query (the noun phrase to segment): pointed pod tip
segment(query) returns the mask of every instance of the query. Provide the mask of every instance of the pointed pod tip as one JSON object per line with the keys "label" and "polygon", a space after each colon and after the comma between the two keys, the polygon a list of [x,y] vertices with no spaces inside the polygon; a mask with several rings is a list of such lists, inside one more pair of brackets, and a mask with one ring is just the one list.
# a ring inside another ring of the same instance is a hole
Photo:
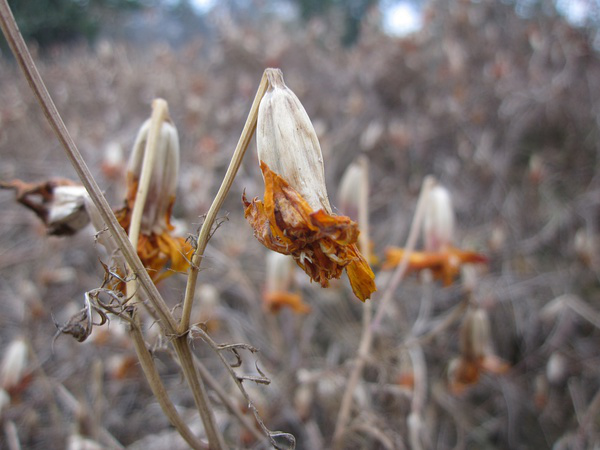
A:
{"label": "pointed pod tip", "polygon": [[276,88],[285,88],[286,86],[283,77],[282,71],[278,68],[268,68],[265,70],[265,74],[269,82],[269,90]]}

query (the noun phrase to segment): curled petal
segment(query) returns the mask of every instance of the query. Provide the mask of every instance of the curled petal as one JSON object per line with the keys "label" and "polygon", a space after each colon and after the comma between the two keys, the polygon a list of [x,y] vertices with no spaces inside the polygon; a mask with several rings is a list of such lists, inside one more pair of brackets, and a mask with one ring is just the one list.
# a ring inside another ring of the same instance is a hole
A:
{"label": "curled petal", "polygon": [[[487,263],[487,257],[472,251],[465,251],[452,247],[447,247],[440,251],[430,252],[422,252],[414,251],[409,254],[408,261],[408,271],[420,271],[426,269],[432,270],[435,279],[441,280],[445,286],[451,285],[460,273],[460,269],[463,264],[472,263]],[[403,258],[405,253],[405,249],[392,247],[386,250],[386,261],[384,262],[383,269],[390,269],[397,266]]]}
{"label": "curled petal", "polygon": [[290,307],[295,313],[305,314],[310,312],[311,308],[304,302],[299,294],[282,291],[273,291],[264,294],[263,298],[265,307],[272,312],[277,312],[284,307]]}
{"label": "curled petal", "polygon": [[297,264],[315,281],[320,283],[322,287],[327,287],[331,278],[340,278],[342,270],[346,267],[353,291],[358,298],[364,301],[375,291],[374,274],[361,254],[355,244],[359,234],[358,225],[347,217],[330,215],[323,210],[313,211],[303,197],[282,178],[270,170],[266,163],[261,161],[261,168],[265,182],[264,203],[256,199],[249,203],[244,195],[245,216],[254,229],[254,233],[258,240],[269,249],[285,254],[292,255]]}

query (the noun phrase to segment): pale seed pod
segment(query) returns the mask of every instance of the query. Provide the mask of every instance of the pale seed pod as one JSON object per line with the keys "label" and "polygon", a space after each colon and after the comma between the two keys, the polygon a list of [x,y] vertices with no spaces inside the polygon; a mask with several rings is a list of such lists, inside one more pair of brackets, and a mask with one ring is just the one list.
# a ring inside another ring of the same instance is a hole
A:
{"label": "pale seed pod", "polygon": [[365,178],[363,171],[365,166],[358,161],[354,161],[347,168],[342,177],[339,188],[338,197],[340,211],[345,215],[349,216],[352,220],[357,221],[358,219],[359,203],[362,189],[364,189],[363,182]]}
{"label": "pale seed pod", "polygon": [[423,225],[423,230],[425,250],[434,252],[439,251],[452,244],[454,235],[455,219],[450,193],[446,188],[440,185],[435,185],[429,193],[426,201]]}
{"label": "pale seed pod", "polygon": [[266,281],[265,292],[282,292],[289,291],[291,287],[293,276],[293,270],[295,266],[293,258],[288,255],[270,251],[267,255],[266,262]]}
{"label": "pale seed pod", "polygon": [[48,213],[47,222],[49,234],[73,234],[85,227],[90,221],[89,217],[84,207],[85,199],[89,197],[86,190],[83,186],[57,186],[52,190],[53,198],[48,207]]}
{"label": "pale seed pod", "polygon": [[[156,149],[156,156],[141,224],[141,230],[143,234],[161,234],[169,229],[167,217],[176,193],[180,154],[178,132],[173,124],[167,120],[162,122]],[[141,174],[146,145],[149,133],[151,120],[147,119],[141,127],[136,138],[128,165],[128,171],[138,182]]]}
{"label": "pale seed pod", "polygon": [[484,356],[490,351],[491,333],[491,329],[487,312],[481,308],[471,308],[466,314],[461,327],[460,334],[460,341],[461,355],[468,360],[475,360]]}
{"label": "pale seed pod", "polygon": [[17,338],[10,343],[7,347],[4,356],[0,365],[0,387],[5,390],[9,391],[20,383],[25,375],[27,364],[28,347],[25,341],[21,338]]}
{"label": "pale seed pod", "polygon": [[268,165],[270,169],[288,182],[308,203],[316,211],[322,209],[330,215],[332,212],[328,197],[326,188],[322,153],[316,133],[308,115],[297,96],[285,85],[282,72],[278,69],[267,69],[265,73],[269,81],[269,87],[260,104],[256,131],[258,154],[259,159]]}

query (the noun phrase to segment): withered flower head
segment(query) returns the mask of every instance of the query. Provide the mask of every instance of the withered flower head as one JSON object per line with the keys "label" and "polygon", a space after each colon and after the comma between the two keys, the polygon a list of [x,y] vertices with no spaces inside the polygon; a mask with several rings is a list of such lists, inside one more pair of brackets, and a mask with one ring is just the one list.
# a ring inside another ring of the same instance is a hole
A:
{"label": "withered flower head", "polygon": [[491,329],[487,312],[483,309],[478,307],[470,307],[463,320],[460,331],[460,356],[451,361],[449,369],[449,377],[450,387],[453,392],[458,394],[465,390],[468,386],[477,383],[482,373],[503,374],[509,369],[509,364],[494,354],[492,347]]}
{"label": "withered flower head", "polygon": [[267,69],[269,88],[262,100],[258,111],[257,140],[258,154],[265,184],[264,201],[254,200],[249,202],[243,197],[246,217],[254,229],[255,235],[266,247],[277,252],[291,255],[299,266],[314,280],[327,287],[331,278],[340,278],[343,268],[347,271],[354,294],[363,302],[375,291],[374,274],[356,246],[359,231],[357,224],[347,217],[333,215],[326,189],[322,154],[316,133],[305,110],[296,95],[285,85],[281,71],[277,69]]}
{"label": "withered flower head", "polygon": [[[138,254],[142,262],[149,272],[154,281],[158,281],[170,275],[175,271],[186,271],[189,265],[187,257],[192,253],[192,247],[182,237],[174,237],[170,234],[174,229],[170,221],[176,192],[179,163],[179,143],[177,131],[173,124],[167,119],[162,123],[157,144],[155,160],[147,197],[142,216],[140,234],[138,242]],[[129,162],[127,176],[127,196],[125,206],[115,213],[123,229],[128,230],[131,220],[131,216],[135,202],[150,128],[150,120],[147,120],[140,129],[136,138]],[[163,271],[169,263],[172,271]]]}

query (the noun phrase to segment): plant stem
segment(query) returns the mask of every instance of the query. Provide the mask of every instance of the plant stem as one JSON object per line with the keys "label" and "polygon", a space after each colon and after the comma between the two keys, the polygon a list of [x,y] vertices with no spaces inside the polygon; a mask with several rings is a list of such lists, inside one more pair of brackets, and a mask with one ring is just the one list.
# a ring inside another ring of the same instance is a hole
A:
{"label": "plant stem", "polygon": [[147,294],[160,319],[159,323],[166,335],[175,335],[177,325],[166,304],[147,273],[126,234],[118,222],[68,131],[42,79],[23,39],[6,0],[0,0],[0,25],[9,45],[44,113],[79,177],[109,230],[115,239],[125,259],[136,275],[142,287]]}
{"label": "plant stem", "polygon": [[183,306],[182,315],[178,330],[179,334],[184,334],[188,332],[190,324],[190,319],[197,279],[200,267],[206,247],[211,236],[211,229],[219,211],[231,187],[240,166],[243,158],[257,125],[258,109],[260,102],[266,91],[268,86],[268,80],[264,72],[244,127],[228,168],[221,185],[211,205],[204,221],[198,237],[196,249],[191,259],[191,267],[189,272]]}
{"label": "plant stem", "polygon": [[131,324],[129,335],[132,339],[141,367],[154,395],[158,401],[164,413],[178,432],[193,449],[206,449],[209,447],[200,441],[191,431],[185,422],[184,422],[170,399],[159,375],[151,355],[148,351],[138,323]]}
{"label": "plant stem", "polygon": [[[341,449],[346,428],[352,407],[354,392],[359,382],[371,348],[373,333],[371,326],[372,314],[372,301],[364,301],[363,306],[362,332],[356,359],[342,398],[340,408],[337,419],[333,439],[333,447],[336,449]],[[360,227],[359,244],[360,250],[368,262],[370,258],[369,235],[369,206],[368,202],[369,192],[368,159],[364,156],[359,159],[361,170],[361,181],[359,192],[358,222]]]}
{"label": "plant stem", "polygon": [[187,382],[191,388],[196,406],[200,414],[210,446],[210,450],[220,450],[226,448],[223,438],[216,425],[210,403],[209,405],[206,389],[201,379],[198,374],[189,345],[187,335],[174,338],[173,345],[180,361],[181,367]]}

